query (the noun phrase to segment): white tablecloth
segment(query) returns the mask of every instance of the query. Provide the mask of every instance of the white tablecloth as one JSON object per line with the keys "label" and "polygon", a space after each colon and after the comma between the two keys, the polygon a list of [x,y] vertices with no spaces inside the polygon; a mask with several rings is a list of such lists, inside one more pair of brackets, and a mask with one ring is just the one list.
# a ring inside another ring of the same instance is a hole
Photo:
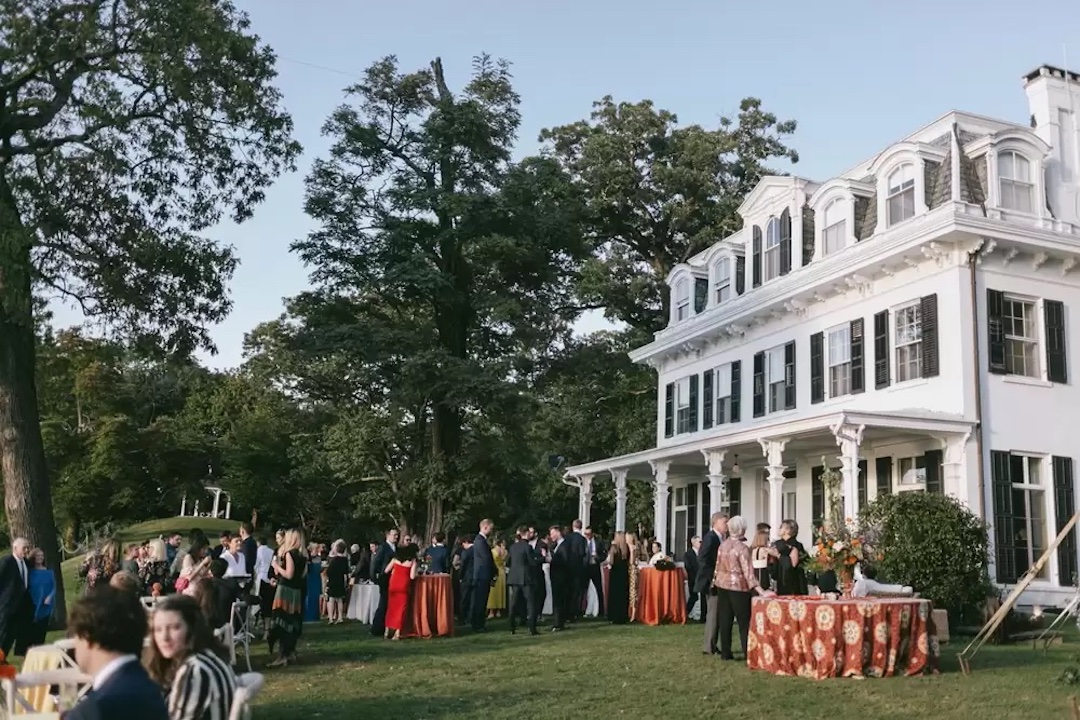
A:
{"label": "white tablecloth", "polygon": [[[595,617],[599,615],[599,602],[597,593],[594,584],[590,581],[588,585],[588,596],[585,613],[585,617]],[[545,577],[546,595],[544,605],[541,611],[543,615],[553,615],[552,593],[550,577],[550,566],[544,563],[543,568]]]}
{"label": "white tablecloth", "polygon": [[380,593],[378,585],[368,583],[358,583],[352,587],[347,613],[347,619],[356,620],[366,624],[371,624],[375,615],[379,603]]}

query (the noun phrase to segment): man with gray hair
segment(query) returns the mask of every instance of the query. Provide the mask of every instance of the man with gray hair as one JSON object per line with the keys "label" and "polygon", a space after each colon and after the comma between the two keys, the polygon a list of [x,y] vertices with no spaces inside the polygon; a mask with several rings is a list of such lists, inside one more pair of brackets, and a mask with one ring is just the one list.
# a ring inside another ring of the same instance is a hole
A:
{"label": "man with gray hair", "polygon": [[718,616],[718,598],[716,589],[713,585],[713,578],[719,546],[726,537],[727,531],[728,515],[723,512],[715,512],[711,517],[711,530],[704,536],[699,552],[699,567],[693,591],[704,594],[703,620],[705,624],[703,647],[703,654],[713,655],[718,653],[717,644],[719,631]]}
{"label": "man with gray hair", "polygon": [[31,607],[28,589],[29,570],[27,562],[31,549],[28,540],[20,537],[13,540],[11,554],[0,561],[0,650],[8,657],[18,635],[26,630],[26,626],[31,618],[28,617]]}

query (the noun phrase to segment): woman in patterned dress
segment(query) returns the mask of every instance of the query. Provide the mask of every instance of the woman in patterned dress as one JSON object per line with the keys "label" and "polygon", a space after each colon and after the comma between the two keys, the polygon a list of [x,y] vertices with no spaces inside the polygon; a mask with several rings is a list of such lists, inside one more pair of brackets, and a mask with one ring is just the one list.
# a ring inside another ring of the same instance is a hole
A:
{"label": "woman in patterned dress", "polygon": [[628,598],[629,622],[634,622],[636,619],[636,613],[638,602],[637,587],[638,589],[638,563],[642,550],[636,535],[628,531],[625,536],[627,547],[629,552],[628,565],[628,583],[629,589]]}

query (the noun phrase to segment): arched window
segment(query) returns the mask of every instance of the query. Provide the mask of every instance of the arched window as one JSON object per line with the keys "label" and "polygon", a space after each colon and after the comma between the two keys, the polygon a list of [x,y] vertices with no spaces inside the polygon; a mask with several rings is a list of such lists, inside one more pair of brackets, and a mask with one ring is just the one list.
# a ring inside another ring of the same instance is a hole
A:
{"label": "arched window", "polygon": [[715,304],[719,304],[728,300],[732,297],[731,276],[731,261],[727,258],[720,258],[713,263],[713,292]]}
{"label": "arched window", "polygon": [[1030,162],[1025,156],[1010,150],[997,153],[997,169],[999,181],[1000,196],[999,203],[1000,207],[1031,214],[1034,210],[1034,184],[1032,180]]}
{"label": "arched window", "polygon": [[675,316],[677,321],[684,320],[690,316],[690,285],[688,279],[684,278],[676,282],[675,291]]}
{"label": "arched window", "polygon": [[823,255],[828,255],[844,248],[847,243],[847,234],[846,221],[847,217],[846,206],[841,199],[831,201],[822,214],[822,235]]}
{"label": "arched window", "polygon": [[764,260],[763,264],[764,270],[763,277],[764,281],[768,281],[780,275],[780,264],[781,226],[778,218],[773,217],[769,219],[766,230],[766,239],[764,251]]}
{"label": "arched window", "polygon": [[908,163],[898,167],[889,174],[887,180],[887,201],[886,205],[887,219],[887,226],[891,226],[909,219],[915,215],[915,165]]}

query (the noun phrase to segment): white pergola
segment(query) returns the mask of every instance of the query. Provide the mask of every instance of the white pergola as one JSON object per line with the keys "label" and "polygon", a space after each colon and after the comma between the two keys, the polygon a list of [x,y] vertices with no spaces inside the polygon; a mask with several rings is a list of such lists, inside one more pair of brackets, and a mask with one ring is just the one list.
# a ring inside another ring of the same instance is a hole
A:
{"label": "white pergola", "polygon": [[[207,493],[213,496],[212,508],[209,517],[216,518],[222,517],[220,513],[220,502],[223,495],[226,500],[223,519],[231,519],[231,497],[229,493],[221,488],[208,486],[205,489]],[[184,517],[188,515],[187,510],[187,496],[185,492],[182,498],[181,508],[179,516]],[[191,515],[193,518],[199,516],[199,499],[193,501],[193,507]]]}

